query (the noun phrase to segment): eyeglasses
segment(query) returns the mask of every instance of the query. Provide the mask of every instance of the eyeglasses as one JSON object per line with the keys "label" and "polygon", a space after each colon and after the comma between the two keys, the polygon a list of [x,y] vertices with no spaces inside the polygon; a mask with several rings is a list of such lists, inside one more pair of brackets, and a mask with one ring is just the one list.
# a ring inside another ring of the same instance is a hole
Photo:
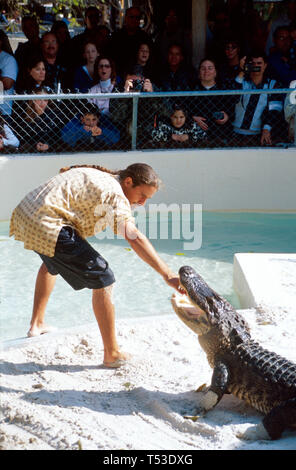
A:
{"label": "eyeglasses", "polygon": [[99,64],[99,68],[110,68],[111,66],[112,65],[106,64]]}
{"label": "eyeglasses", "polygon": [[237,46],[233,45],[229,45],[225,46],[225,49],[228,50],[232,50],[237,49]]}

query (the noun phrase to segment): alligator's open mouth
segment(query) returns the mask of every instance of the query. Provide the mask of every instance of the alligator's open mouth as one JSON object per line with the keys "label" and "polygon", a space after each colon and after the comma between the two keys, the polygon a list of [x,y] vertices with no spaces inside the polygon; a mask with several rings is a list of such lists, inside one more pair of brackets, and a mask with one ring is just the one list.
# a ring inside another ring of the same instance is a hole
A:
{"label": "alligator's open mouth", "polygon": [[176,291],[172,296],[171,301],[174,309],[176,313],[183,322],[192,330],[197,334],[200,335],[205,333],[209,330],[210,326],[205,312],[191,301],[189,297],[185,294],[181,294]]}
{"label": "alligator's open mouth", "polygon": [[201,315],[205,313],[204,311],[194,304],[188,296],[188,295],[175,292],[172,296],[172,304],[175,310],[182,311],[184,316],[188,317],[188,319],[197,319]]}

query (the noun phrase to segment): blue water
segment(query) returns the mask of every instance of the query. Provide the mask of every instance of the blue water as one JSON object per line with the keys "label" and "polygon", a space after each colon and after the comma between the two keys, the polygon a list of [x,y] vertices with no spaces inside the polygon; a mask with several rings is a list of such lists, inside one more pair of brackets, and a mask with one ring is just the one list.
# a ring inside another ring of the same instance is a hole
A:
{"label": "blue water", "polygon": [[[240,305],[232,287],[233,256],[237,252],[285,253],[296,253],[296,214],[230,213],[203,213],[202,215],[202,247],[197,250],[184,250],[184,239],[172,240],[151,240],[154,247],[171,268],[177,272],[181,265],[188,264],[193,266],[218,293],[224,296],[236,307]],[[99,240],[94,237],[89,241],[108,261],[115,274],[117,281],[114,287],[114,296],[117,318],[146,316],[173,313],[170,303],[172,289],[167,286],[159,275],[137,257],[124,240]],[[0,222],[0,340],[12,339],[25,336],[30,322],[35,280],[41,261],[34,252],[23,249],[23,244],[8,237],[8,222]],[[46,319],[48,323],[61,328],[81,325],[94,321],[91,303],[91,293],[86,289],[78,292],[74,291],[58,276],[56,285],[49,302]]]}

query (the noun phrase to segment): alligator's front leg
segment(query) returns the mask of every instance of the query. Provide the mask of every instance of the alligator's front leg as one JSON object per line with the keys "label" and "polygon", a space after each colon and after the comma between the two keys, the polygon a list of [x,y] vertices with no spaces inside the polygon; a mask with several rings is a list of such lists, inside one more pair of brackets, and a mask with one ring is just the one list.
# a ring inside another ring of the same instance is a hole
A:
{"label": "alligator's front leg", "polygon": [[215,407],[222,397],[227,391],[229,380],[229,372],[227,366],[221,362],[217,362],[214,367],[211,384],[209,388],[203,395],[200,405],[202,407],[203,411],[207,411]]}

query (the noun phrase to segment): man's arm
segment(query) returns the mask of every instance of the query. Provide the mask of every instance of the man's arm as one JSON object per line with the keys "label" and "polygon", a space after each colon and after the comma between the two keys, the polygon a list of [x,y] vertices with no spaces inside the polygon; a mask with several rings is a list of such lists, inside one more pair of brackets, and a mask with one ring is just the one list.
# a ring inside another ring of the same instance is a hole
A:
{"label": "man's arm", "polygon": [[0,81],[2,81],[4,90],[9,90],[14,84],[14,80],[8,77],[0,77]]}
{"label": "man's arm", "polygon": [[159,256],[150,242],[145,235],[140,232],[132,222],[126,222],[124,228],[120,230],[120,234],[127,240],[131,247],[143,261],[144,261],[149,265],[157,272],[162,276],[166,283],[177,290],[181,290],[179,282],[179,276],[173,273],[167,265]]}

